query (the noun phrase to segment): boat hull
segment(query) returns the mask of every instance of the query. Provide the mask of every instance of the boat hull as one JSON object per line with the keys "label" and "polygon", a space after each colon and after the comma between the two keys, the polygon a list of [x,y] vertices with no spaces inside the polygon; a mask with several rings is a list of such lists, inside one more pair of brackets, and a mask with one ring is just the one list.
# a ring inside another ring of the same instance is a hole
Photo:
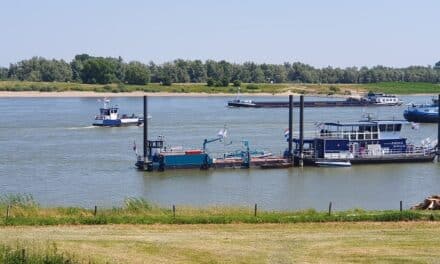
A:
{"label": "boat hull", "polygon": [[143,120],[142,119],[134,118],[131,118],[127,119],[120,119],[112,120],[108,119],[100,120],[96,120],[93,124],[93,126],[108,127],[114,127],[133,126],[139,126],[143,124]]}
{"label": "boat hull", "polygon": [[439,121],[439,117],[438,113],[425,113],[421,111],[419,111],[415,109],[411,109],[409,110],[405,110],[404,114],[404,118],[409,121],[411,122],[422,123],[436,123]]}
{"label": "boat hull", "polygon": [[[397,106],[402,103],[393,103],[387,104],[371,103],[373,102],[354,100],[338,101],[308,101],[304,102],[304,107],[353,107],[384,106]],[[259,101],[261,102],[256,101],[252,103],[244,102],[244,103],[237,101],[229,101],[228,104],[229,107],[234,107],[257,108],[289,108],[289,102],[277,101]],[[300,107],[300,102],[293,102],[293,107]]]}

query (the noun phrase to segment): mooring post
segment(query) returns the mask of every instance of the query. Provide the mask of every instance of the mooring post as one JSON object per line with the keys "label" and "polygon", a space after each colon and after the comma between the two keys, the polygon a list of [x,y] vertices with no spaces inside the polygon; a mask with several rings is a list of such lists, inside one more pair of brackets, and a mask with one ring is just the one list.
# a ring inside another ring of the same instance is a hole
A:
{"label": "mooring post", "polygon": [[403,210],[403,202],[401,199],[400,204],[400,212],[404,211]]}
{"label": "mooring post", "polygon": [[10,209],[10,205],[8,204],[6,208],[6,221],[9,217]]}
{"label": "mooring post", "polygon": [[293,163],[293,154],[292,147],[293,123],[292,125],[293,119],[293,95],[289,95],[289,125],[288,144],[288,157],[290,162]]}
{"label": "mooring post", "polygon": [[256,218],[257,214],[257,203],[255,203],[254,208],[254,215]]}
{"label": "mooring post", "polygon": [[144,117],[143,136],[143,150],[144,166],[147,165],[148,161],[148,155],[147,151],[148,147],[148,122],[147,101],[147,96],[143,96],[143,107]]}
{"label": "mooring post", "polygon": [[440,162],[440,95],[439,93],[437,101],[438,109],[438,126],[437,143],[437,161]]}
{"label": "mooring post", "polygon": [[300,97],[300,121],[299,119],[300,127],[300,131],[299,154],[299,166],[302,167],[303,167],[303,158],[304,158],[303,154],[304,136],[304,97],[302,94]]}
{"label": "mooring post", "polygon": [[176,208],[174,204],[172,206],[173,216],[175,219],[176,212]]}
{"label": "mooring post", "polygon": [[97,207],[95,204],[94,209],[94,216],[98,215],[97,214]]}
{"label": "mooring post", "polygon": [[332,209],[332,203],[330,200],[328,210],[328,215],[331,215]]}

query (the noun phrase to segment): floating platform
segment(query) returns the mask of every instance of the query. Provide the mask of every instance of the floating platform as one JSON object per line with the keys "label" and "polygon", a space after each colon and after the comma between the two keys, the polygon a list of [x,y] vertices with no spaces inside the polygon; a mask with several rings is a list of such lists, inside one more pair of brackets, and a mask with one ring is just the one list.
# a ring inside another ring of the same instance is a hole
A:
{"label": "floating platform", "polygon": [[280,168],[282,164],[284,168],[288,167],[292,167],[292,163],[289,163],[288,159],[281,157],[265,157],[261,158],[253,157],[250,160],[249,164],[244,161],[244,160],[240,158],[236,158],[216,159],[213,161],[212,168],[246,168],[250,167],[265,168]]}

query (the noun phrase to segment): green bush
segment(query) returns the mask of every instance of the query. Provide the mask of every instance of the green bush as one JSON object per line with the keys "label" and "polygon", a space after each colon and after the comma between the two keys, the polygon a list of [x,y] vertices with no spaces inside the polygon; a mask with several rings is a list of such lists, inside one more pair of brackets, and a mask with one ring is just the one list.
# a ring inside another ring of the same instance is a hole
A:
{"label": "green bush", "polygon": [[236,87],[240,87],[241,85],[241,81],[239,80],[234,80],[233,82],[233,86]]}
{"label": "green bush", "polygon": [[248,84],[246,87],[246,89],[251,90],[258,90],[259,88],[259,86],[255,84]]}

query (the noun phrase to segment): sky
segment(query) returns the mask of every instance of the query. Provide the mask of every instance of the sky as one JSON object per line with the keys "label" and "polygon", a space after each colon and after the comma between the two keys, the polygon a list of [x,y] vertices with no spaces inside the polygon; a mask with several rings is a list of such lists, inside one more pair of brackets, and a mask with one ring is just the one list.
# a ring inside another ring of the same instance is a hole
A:
{"label": "sky", "polygon": [[384,65],[394,67],[404,67],[412,65],[431,65],[440,60],[440,0],[421,0],[417,1],[399,0],[277,0],[265,1],[235,0],[158,0],[154,1],[146,0],[75,0],[71,1],[53,0],[0,0],[1,37],[0,42],[0,65],[5,67],[20,60],[37,56],[71,61],[75,55],[85,53],[96,56],[122,57],[126,61],[136,60],[146,63],[153,61],[158,64],[177,59],[225,60],[237,63],[252,61],[259,63],[278,63],[299,61],[318,67],[332,66],[337,67]]}

